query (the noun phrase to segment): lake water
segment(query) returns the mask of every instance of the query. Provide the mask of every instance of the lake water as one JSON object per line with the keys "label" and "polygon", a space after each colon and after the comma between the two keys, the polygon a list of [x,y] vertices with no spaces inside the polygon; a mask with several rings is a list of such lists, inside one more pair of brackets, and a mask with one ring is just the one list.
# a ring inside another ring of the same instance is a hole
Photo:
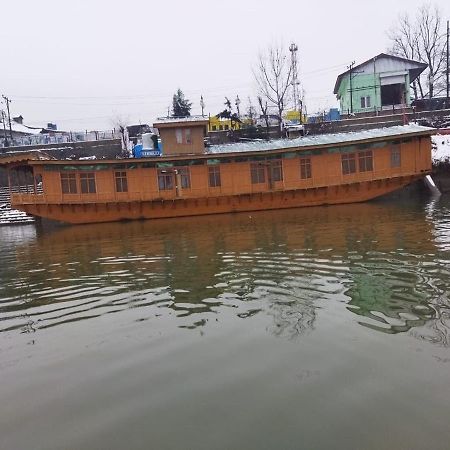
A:
{"label": "lake water", "polygon": [[426,199],[178,219],[50,228],[30,226],[0,228],[0,449],[450,449],[450,198]]}

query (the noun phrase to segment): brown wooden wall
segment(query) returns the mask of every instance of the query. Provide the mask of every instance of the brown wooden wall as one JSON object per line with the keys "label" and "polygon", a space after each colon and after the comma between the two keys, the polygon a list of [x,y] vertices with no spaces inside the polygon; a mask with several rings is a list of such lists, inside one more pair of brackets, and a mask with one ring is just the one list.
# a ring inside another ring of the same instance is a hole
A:
{"label": "brown wooden wall", "polygon": [[[263,184],[251,184],[250,162],[232,162],[220,164],[221,187],[208,187],[208,164],[189,166],[191,187],[177,192],[179,197],[190,198],[210,197],[224,195],[231,195],[278,190],[300,189],[342,184],[424,173],[431,170],[431,142],[429,137],[423,137],[400,144],[401,154],[401,167],[391,168],[391,145],[387,144],[382,148],[373,149],[373,171],[358,172],[358,157],[356,162],[357,173],[345,175],[342,172],[341,153],[325,153],[318,155],[306,155],[302,157],[311,158],[312,177],[308,179],[300,179],[300,156],[289,159],[282,159],[283,181],[275,182],[271,188],[267,181]],[[170,199],[177,197],[175,189],[168,191],[158,189],[157,168],[136,168],[127,170],[128,192],[116,193],[114,172],[121,169],[113,169],[113,165],[104,170],[95,170],[96,188],[97,192],[92,194],[81,194],[78,181],[78,194],[62,194],[60,173],[54,164],[51,171],[44,170],[42,166],[35,166],[35,175],[42,175],[44,194],[39,201],[45,203],[76,202],[112,202],[134,200]],[[139,160],[126,160],[134,163],[139,164]]]}
{"label": "brown wooden wall", "polygon": [[[162,128],[159,130],[165,155],[175,155],[198,154],[204,154],[204,127],[196,127],[180,127],[177,129],[181,130],[183,138],[183,143],[177,143],[176,136],[176,129],[172,128]],[[184,142],[184,138],[186,130],[190,130],[191,136],[191,143],[189,144]]]}

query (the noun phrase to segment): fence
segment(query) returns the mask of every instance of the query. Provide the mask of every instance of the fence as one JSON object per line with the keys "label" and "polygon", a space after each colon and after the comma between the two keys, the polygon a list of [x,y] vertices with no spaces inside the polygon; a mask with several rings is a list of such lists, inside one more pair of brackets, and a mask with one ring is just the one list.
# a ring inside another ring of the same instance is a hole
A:
{"label": "fence", "polygon": [[43,134],[20,136],[16,136],[11,139],[7,136],[6,140],[3,135],[0,138],[0,148],[4,148],[6,147],[5,143],[8,142],[8,147],[45,145],[52,144],[62,144],[78,142],[84,142],[115,139],[120,139],[121,135],[119,131],[115,130],[110,130],[106,131],[102,131],[70,132],[50,134]]}

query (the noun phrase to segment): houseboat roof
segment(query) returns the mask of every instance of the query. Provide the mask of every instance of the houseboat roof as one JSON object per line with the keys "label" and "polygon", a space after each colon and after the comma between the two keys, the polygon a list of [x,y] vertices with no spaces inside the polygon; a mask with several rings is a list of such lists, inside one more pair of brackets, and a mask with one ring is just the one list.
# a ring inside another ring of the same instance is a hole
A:
{"label": "houseboat roof", "polygon": [[31,151],[17,151],[1,153],[0,156],[0,166],[6,166],[14,164],[27,163],[31,161],[39,161],[46,160],[44,161],[53,160],[57,159],[46,153],[39,150],[33,150]]}
{"label": "houseboat roof", "polygon": [[278,150],[294,148],[298,148],[327,146],[352,143],[361,141],[380,140],[387,138],[400,137],[417,134],[434,134],[437,130],[434,128],[421,126],[416,124],[380,128],[355,132],[328,134],[300,137],[293,139],[283,139],[271,141],[262,141],[219,145],[213,146],[208,149],[208,153],[216,154],[227,153],[248,152]]}
{"label": "houseboat roof", "polygon": [[[330,134],[302,137],[294,139],[282,139],[269,141],[245,142],[212,146],[203,154],[172,155],[155,157],[105,160],[96,160],[95,165],[114,165],[126,163],[130,164],[184,160],[199,160],[214,157],[222,157],[245,154],[249,155],[263,153],[282,153],[289,150],[298,149],[305,152],[312,149],[316,149],[384,141],[388,139],[399,139],[417,136],[427,136],[437,133],[435,128],[421,126],[414,124],[398,126],[353,132]],[[45,164],[79,166],[84,165],[88,166],[93,164],[93,160],[76,160],[72,161],[62,160],[45,161]],[[32,165],[43,165],[43,161],[30,159],[28,163]]]}

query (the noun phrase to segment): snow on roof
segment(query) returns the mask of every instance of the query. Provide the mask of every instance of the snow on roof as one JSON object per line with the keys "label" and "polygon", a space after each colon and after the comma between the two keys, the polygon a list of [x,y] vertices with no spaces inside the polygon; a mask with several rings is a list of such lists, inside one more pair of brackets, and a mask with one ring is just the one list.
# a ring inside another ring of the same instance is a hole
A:
{"label": "snow on roof", "polygon": [[[31,128],[24,125],[11,120],[11,127],[12,131],[19,133],[21,133],[31,135],[36,135],[41,133],[42,129],[43,128]],[[5,127],[8,132],[9,129],[9,124],[7,123],[6,122]],[[1,123],[2,132],[3,130],[3,123]]]}
{"label": "snow on roof", "polygon": [[157,124],[161,124],[180,123],[191,122],[208,121],[208,117],[204,116],[190,116],[186,117],[161,117],[157,119],[153,125],[155,127],[157,127],[156,123]]}
{"label": "snow on roof", "polygon": [[240,152],[265,151],[303,147],[339,144],[372,139],[388,138],[417,133],[436,131],[434,128],[421,126],[413,123],[408,125],[398,126],[374,129],[355,132],[340,133],[301,137],[294,139],[282,139],[270,141],[264,141],[218,145],[209,147],[207,152],[214,154]]}
{"label": "snow on roof", "polygon": [[[352,70],[356,72],[359,69],[368,64],[373,64],[373,60],[378,60],[384,58],[397,61],[409,65],[409,72],[414,72],[414,74],[411,78],[417,78],[418,75],[426,69],[427,65],[426,63],[421,62],[394,55],[384,53],[380,53],[380,54],[374,57],[369,59],[358,65],[353,67]],[[333,93],[338,94],[339,86],[344,76],[350,73],[350,69],[338,75]],[[413,79],[410,80],[412,83]]]}

